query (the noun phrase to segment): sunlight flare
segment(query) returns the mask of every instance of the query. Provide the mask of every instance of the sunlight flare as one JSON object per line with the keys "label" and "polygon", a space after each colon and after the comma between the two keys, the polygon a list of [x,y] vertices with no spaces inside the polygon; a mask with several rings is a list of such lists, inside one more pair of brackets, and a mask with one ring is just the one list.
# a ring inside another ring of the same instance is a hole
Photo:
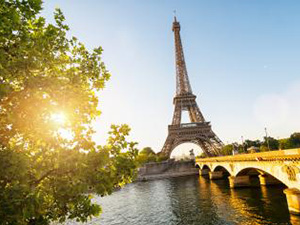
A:
{"label": "sunlight flare", "polygon": [[73,133],[70,129],[66,129],[60,128],[57,133],[60,137],[68,141],[70,141],[74,139],[74,137]]}
{"label": "sunlight flare", "polygon": [[66,123],[66,119],[67,119],[65,114],[62,112],[59,112],[51,114],[51,121],[52,121],[57,124],[62,125],[64,125]]}

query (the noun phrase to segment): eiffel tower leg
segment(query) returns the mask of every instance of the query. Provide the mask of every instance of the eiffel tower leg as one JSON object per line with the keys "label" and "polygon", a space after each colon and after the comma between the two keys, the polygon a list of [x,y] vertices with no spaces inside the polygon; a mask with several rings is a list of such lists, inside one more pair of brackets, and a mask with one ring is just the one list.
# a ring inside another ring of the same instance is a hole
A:
{"label": "eiffel tower leg", "polygon": [[211,131],[214,136],[213,141],[214,139],[214,141],[218,147],[222,148],[224,145],[223,143],[213,131]]}
{"label": "eiffel tower leg", "polygon": [[196,117],[199,122],[204,122],[205,121],[204,117],[201,112],[196,102],[195,103],[195,104],[193,108],[194,108],[195,117]]}
{"label": "eiffel tower leg", "polygon": [[207,156],[212,157],[210,156],[215,156],[220,155],[220,149],[216,146],[215,145],[210,139],[206,139],[208,140],[198,140],[198,142],[201,148]]}
{"label": "eiffel tower leg", "polygon": [[211,132],[213,135],[212,139],[211,137],[210,139],[212,143],[214,148],[217,155],[221,155],[221,150],[224,146],[223,142],[219,139],[217,135],[213,133],[215,132],[212,131]]}
{"label": "eiffel tower leg", "polygon": [[190,107],[188,111],[189,111],[189,117],[191,122],[193,123],[197,122],[197,118],[192,107]]}
{"label": "eiffel tower leg", "polygon": [[189,110],[189,114],[191,122],[204,122],[205,120],[196,102],[194,101],[190,103],[192,104],[191,105],[188,110]]}
{"label": "eiffel tower leg", "polygon": [[174,110],[173,118],[172,123],[174,125],[179,125],[181,122],[181,114],[182,108],[181,110],[181,105],[177,104],[176,104]]}
{"label": "eiffel tower leg", "polygon": [[212,142],[211,143],[211,144],[213,151],[216,156],[221,155],[221,151],[222,147],[220,146],[219,145],[219,144]]}
{"label": "eiffel tower leg", "polygon": [[161,151],[162,154],[169,157],[170,158],[171,153],[173,149],[173,145],[175,141],[175,138],[171,137],[173,136],[168,135],[168,136]]}
{"label": "eiffel tower leg", "polygon": [[204,153],[205,153],[205,155],[210,157],[214,155],[211,151],[211,149],[207,143],[204,142],[206,141],[200,140],[199,139],[198,144],[201,148]]}

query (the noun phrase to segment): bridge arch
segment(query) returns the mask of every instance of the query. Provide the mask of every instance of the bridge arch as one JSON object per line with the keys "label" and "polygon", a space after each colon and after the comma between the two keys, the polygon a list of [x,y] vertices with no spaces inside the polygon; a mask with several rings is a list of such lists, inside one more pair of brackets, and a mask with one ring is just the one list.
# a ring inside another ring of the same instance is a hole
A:
{"label": "bridge arch", "polygon": [[209,169],[207,170],[211,171],[211,167],[210,169],[209,165],[206,164],[202,165],[201,171],[202,170]]}
{"label": "bridge arch", "polygon": [[[289,184],[285,179],[281,179],[281,177],[274,173],[272,169],[268,170],[268,171],[262,168],[258,167],[247,167],[237,171],[237,172],[235,176],[237,177],[242,176],[251,176],[256,175],[260,177],[266,177],[270,180],[272,180],[272,182],[285,185],[287,188]],[[260,183],[262,183],[262,179],[260,179]]]}
{"label": "bridge arch", "polygon": [[202,164],[196,163],[196,167],[199,168],[199,174],[200,176],[209,175],[210,172],[212,171],[209,165],[205,164]]}
{"label": "bridge arch", "polygon": [[239,171],[236,175],[236,176],[251,175],[261,175],[265,173],[268,173],[266,172],[265,172],[257,168],[252,167],[248,167],[246,168],[245,168]]}
{"label": "bridge arch", "polygon": [[223,176],[227,177],[231,175],[229,171],[231,170],[225,166],[217,165],[219,166],[217,166],[213,168],[213,172],[218,172],[218,171],[223,173]]}

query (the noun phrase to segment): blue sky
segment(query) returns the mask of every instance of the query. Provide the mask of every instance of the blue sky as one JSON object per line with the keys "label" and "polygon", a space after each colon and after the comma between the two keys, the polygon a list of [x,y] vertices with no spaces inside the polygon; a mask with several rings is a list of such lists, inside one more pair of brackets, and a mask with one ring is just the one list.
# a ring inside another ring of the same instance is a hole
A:
{"label": "blue sky", "polygon": [[52,16],[55,7],[60,7],[65,14],[67,23],[71,29],[70,34],[75,36],[89,48],[100,46],[104,48],[103,59],[113,76],[100,95],[100,107],[102,114],[95,123],[96,134],[94,139],[99,143],[104,143],[111,123],[127,123],[132,127],[131,139],[138,141],[140,147],[150,146],[158,152],[161,148],[167,135],[167,125],[171,123],[173,109],[172,100],[175,90],[174,42],[171,28],[173,19],[173,9],[177,10],[177,17],[181,25],[181,32],[189,78],[201,110],[207,120],[211,121],[213,129],[225,144],[235,141],[241,142],[241,135],[246,139],[261,139],[264,134],[264,127],[267,127],[270,135],[276,137],[286,137],[295,131],[300,131],[300,75],[300,1],[278,0],[180,0],[84,0],[51,0],[45,1],[43,14],[49,22],[53,21]]}

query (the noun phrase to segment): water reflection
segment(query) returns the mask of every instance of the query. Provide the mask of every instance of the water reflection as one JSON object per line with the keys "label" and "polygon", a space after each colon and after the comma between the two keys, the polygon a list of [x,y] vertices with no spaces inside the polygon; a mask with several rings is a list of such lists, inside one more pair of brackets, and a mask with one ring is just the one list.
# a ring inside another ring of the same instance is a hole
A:
{"label": "water reflection", "polygon": [[[240,224],[244,225],[261,224],[300,224],[300,217],[294,216],[290,216],[282,187],[260,187],[233,189],[229,188],[228,180],[221,180],[211,181],[202,177],[193,176],[152,181],[131,184],[107,197],[101,198],[96,198],[95,201],[101,204],[103,208],[103,213],[101,218],[95,218],[87,224],[94,224],[115,225],[119,224],[138,225],[171,225],[175,224],[192,225],[223,225]],[[65,224],[80,224],[71,221]]]}

